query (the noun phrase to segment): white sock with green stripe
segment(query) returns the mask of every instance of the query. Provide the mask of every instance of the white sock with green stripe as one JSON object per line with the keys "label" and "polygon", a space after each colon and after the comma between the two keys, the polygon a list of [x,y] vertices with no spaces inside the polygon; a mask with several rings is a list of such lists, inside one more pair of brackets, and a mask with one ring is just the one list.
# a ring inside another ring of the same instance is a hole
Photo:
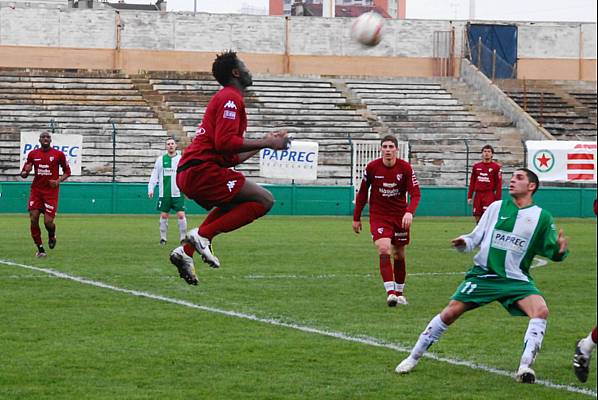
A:
{"label": "white sock with green stripe", "polygon": [[160,236],[161,240],[167,240],[168,223],[168,219],[161,217],[160,218]]}
{"label": "white sock with green stripe", "polygon": [[186,217],[185,217],[178,219],[178,223],[180,235],[180,240],[181,240],[185,239],[187,231],[187,222]]}
{"label": "white sock with green stripe", "polygon": [[520,363],[520,366],[530,367],[534,361],[537,353],[540,349],[542,344],[547,324],[546,319],[536,318],[531,318],[524,338],[524,348]]}

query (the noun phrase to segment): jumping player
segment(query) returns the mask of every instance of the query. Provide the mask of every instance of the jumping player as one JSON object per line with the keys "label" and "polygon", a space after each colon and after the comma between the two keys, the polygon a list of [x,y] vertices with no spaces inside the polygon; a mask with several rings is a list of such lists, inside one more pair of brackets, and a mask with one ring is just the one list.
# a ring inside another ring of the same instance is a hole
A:
{"label": "jumping player", "polygon": [[263,148],[281,150],[288,147],[289,139],[286,131],[269,132],[260,139],[243,138],[247,125],[247,118],[244,100],[244,90],[253,84],[250,71],[232,50],[217,55],[212,67],[212,73],[223,88],[211,98],[193,141],[184,152],[177,170],[177,185],[185,195],[210,212],[199,228],[192,229],[187,235],[187,243],[174,249],[170,255],[170,261],[177,267],[180,276],[189,284],[198,284],[192,257],[195,251],[199,252],[204,262],[215,268],[220,267],[220,260],[212,253],[211,244],[214,237],[221,233],[235,230],[266,214],[273,207],[274,199],[270,192],[253,182],[247,180],[243,174],[230,168],[245,161]]}
{"label": "jumping player", "polygon": [[[21,178],[27,178],[34,167],[35,170],[28,205],[30,217],[30,229],[32,238],[37,248],[36,257],[46,257],[47,254],[43,246],[39,224],[40,213],[44,213],[44,224],[48,234],[48,243],[50,250],[56,246],[56,227],[54,221],[58,207],[59,185],[71,175],[71,171],[64,153],[50,146],[52,140],[49,132],[42,132],[39,137],[41,148],[35,149],[29,152],[27,159],[20,174]],[[59,167],[62,167],[63,174],[59,176]]]}
{"label": "jumping player", "polygon": [[[407,305],[407,300],[403,294],[406,276],[406,267],[405,246],[410,242],[410,228],[414,214],[421,198],[421,194],[418,182],[411,166],[407,161],[397,158],[398,142],[394,136],[389,135],[382,138],[380,150],[382,157],[371,162],[367,165],[361,185],[357,195],[352,226],[355,233],[360,233],[362,229],[362,224],[360,220],[362,211],[368,201],[368,192],[371,186],[370,209],[370,230],[379,255],[379,267],[387,297],[387,305],[393,307],[398,304]],[[393,256],[394,266],[390,261]],[[409,193],[409,202],[406,198]]]}

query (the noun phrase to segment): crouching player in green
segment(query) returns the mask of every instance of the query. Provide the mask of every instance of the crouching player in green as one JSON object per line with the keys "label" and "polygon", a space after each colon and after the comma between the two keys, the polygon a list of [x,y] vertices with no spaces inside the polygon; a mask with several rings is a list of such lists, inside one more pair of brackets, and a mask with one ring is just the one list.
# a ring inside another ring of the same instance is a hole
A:
{"label": "crouching player in green", "polygon": [[451,240],[458,251],[470,252],[479,246],[480,250],[474,258],[474,267],[467,272],[465,279],[454,293],[449,303],[442,312],[434,317],[420,336],[410,355],[395,368],[398,374],[410,373],[430,346],[439,340],[448,327],[466,312],[497,300],[514,316],[528,316],[529,322],[524,338],[524,347],[516,377],[519,382],[535,383],[535,372],[531,367],[542,344],[546,328],[549,311],[541,292],[537,289],[529,270],[535,255],[545,256],[554,261],[562,261],[568,254],[567,241],[562,230],[557,233],[552,216],[546,211],[534,204],[532,197],[540,183],[535,173],[523,167],[512,174],[509,186],[510,199],[496,201],[489,206],[476,227],[471,233]]}

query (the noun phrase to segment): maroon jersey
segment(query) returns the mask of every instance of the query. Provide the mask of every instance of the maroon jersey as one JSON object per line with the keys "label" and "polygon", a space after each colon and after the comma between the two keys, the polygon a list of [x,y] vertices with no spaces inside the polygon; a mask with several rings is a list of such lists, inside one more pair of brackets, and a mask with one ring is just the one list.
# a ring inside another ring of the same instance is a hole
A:
{"label": "maroon jersey", "polygon": [[501,198],[502,176],[501,165],[494,162],[485,163],[483,162],[479,162],[473,165],[468,194],[468,199],[472,198],[474,192],[495,192],[495,200],[500,200]]}
{"label": "maroon jersey", "polygon": [[243,143],[243,135],[247,127],[247,119],[244,101],[241,92],[233,86],[226,86],[213,96],[208,105],[202,121],[196,130],[196,136],[192,142],[186,149],[178,165],[183,166],[191,160],[212,161],[223,167],[229,167],[239,164],[238,152]]}
{"label": "maroon jersey", "polygon": [[[388,167],[383,164],[382,157],[371,162],[367,165],[361,185],[356,200],[356,206],[354,212],[354,220],[359,221],[363,209],[368,200],[368,190],[371,186],[370,205],[370,215],[383,216],[399,215],[409,212],[414,214],[421,198],[421,194],[418,182],[411,166],[408,162],[398,159],[393,167]],[[409,193],[410,199],[409,204],[406,200]]]}
{"label": "maroon jersey", "polygon": [[52,188],[49,184],[49,180],[55,180],[59,179],[59,166],[61,167],[64,175],[70,176],[71,172],[65,154],[57,149],[51,148],[47,151],[38,148],[29,152],[26,163],[33,165],[35,175],[31,187],[32,189],[45,190],[58,190],[58,188]]}

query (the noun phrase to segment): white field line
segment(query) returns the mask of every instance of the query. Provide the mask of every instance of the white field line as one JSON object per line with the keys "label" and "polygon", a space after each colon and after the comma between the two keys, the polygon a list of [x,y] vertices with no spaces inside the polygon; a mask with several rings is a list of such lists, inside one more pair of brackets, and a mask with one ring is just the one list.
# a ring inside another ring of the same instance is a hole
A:
{"label": "white field line", "polygon": [[[340,332],[325,330],[298,324],[284,322],[276,319],[263,318],[250,314],[216,308],[197,304],[187,301],[141,291],[122,288],[101,282],[68,274],[48,268],[42,268],[13,262],[8,260],[0,259],[0,264],[36,271],[56,277],[80,283],[131,295],[166,302],[204,311],[258,322],[296,330],[330,337],[356,343],[385,348],[404,353],[411,352],[409,348],[399,344],[389,343],[373,337],[356,337]],[[463,366],[473,369],[479,370],[506,377],[514,378],[514,373],[469,361],[442,357],[436,355],[432,353],[426,353],[424,357],[454,365]],[[546,380],[536,380],[536,384],[542,385],[547,387],[596,397],[597,393],[593,390],[569,385],[559,384]]]}
{"label": "white field line", "polygon": [[[309,275],[285,274],[270,274],[266,275],[252,274],[244,276],[244,279],[254,280],[265,279],[263,280],[272,279],[322,279],[345,278],[369,278],[376,275],[375,273],[366,273],[364,274],[345,274],[341,275],[331,274],[313,274]],[[465,276],[466,271],[460,271],[454,272],[432,272],[412,273],[408,273],[408,277],[421,276],[437,276],[458,275]],[[547,260],[540,258],[534,258],[530,268],[534,268],[546,266],[549,262]]]}

